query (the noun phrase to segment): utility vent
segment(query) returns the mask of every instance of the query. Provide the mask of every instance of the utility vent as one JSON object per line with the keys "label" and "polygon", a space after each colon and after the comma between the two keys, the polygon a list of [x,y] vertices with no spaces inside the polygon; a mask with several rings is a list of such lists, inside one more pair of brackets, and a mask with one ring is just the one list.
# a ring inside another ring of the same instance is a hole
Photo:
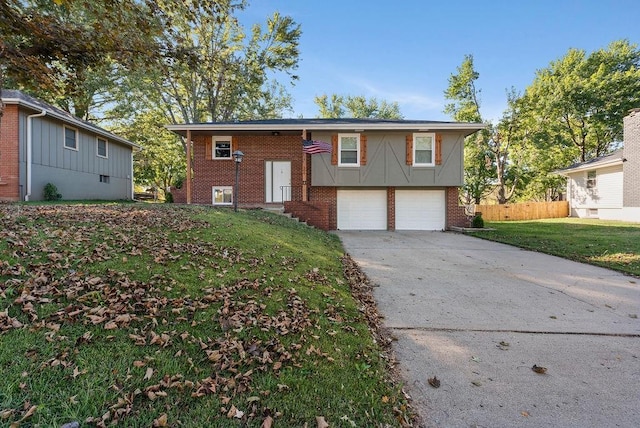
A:
{"label": "utility vent", "polygon": [[598,210],[597,208],[593,209],[593,208],[588,210],[589,217],[598,217]]}

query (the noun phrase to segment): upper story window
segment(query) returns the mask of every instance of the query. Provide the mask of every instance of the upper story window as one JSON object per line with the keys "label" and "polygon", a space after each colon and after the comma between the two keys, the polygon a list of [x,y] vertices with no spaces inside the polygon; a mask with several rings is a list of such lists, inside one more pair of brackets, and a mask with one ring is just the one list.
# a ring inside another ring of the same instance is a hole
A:
{"label": "upper story window", "polygon": [[360,134],[339,134],[338,139],[339,137],[339,166],[360,166]]}
{"label": "upper story window", "polygon": [[105,158],[109,157],[108,156],[108,143],[106,139],[101,138],[97,137],[97,143],[96,148],[97,156]]}
{"label": "upper story window", "polygon": [[74,150],[78,150],[78,144],[77,137],[78,133],[76,129],[64,126],[64,147],[70,149]]}
{"label": "upper story window", "polygon": [[232,141],[231,137],[225,137],[213,136],[213,142],[212,159],[231,159],[232,157],[231,143]]}
{"label": "upper story window", "polygon": [[586,186],[588,189],[595,188],[596,186],[596,172],[597,171],[593,170],[591,171],[587,171],[587,179]]}
{"label": "upper story window", "polygon": [[434,159],[435,149],[434,151],[435,143],[435,133],[415,133],[413,136],[413,151],[414,149],[413,158],[413,166],[431,166],[435,165]]}

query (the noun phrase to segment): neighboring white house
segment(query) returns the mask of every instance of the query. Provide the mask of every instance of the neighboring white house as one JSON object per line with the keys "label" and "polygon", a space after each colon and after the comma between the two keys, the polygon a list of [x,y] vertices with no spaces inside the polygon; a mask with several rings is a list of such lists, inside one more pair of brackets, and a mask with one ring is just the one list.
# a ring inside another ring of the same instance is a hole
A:
{"label": "neighboring white house", "polygon": [[640,109],[634,109],[624,119],[624,148],[617,150],[611,154],[585,162],[575,164],[556,172],[567,177],[567,191],[571,217],[592,218],[640,222]]}

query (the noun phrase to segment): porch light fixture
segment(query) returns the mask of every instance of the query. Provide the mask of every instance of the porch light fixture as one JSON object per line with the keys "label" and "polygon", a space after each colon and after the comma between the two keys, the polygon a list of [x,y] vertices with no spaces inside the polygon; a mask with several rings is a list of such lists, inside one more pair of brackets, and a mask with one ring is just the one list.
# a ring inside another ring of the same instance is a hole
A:
{"label": "porch light fixture", "polygon": [[234,211],[237,212],[238,210],[238,198],[239,176],[239,165],[243,159],[244,153],[236,149],[232,154],[236,166],[235,173],[234,200]]}

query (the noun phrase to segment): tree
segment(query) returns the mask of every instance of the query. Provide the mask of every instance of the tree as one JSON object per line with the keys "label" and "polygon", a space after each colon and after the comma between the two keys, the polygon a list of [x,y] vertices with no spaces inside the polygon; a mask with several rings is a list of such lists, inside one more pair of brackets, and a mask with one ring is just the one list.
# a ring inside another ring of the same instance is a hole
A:
{"label": "tree", "polygon": [[[494,175],[494,170],[492,154],[488,147],[491,139],[491,124],[486,122],[487,128],[473,134],[465,139],[464,158],[464,180],[462,196],[464,204],[478,203],[493,189]],[[476,88],[476,81],[479,77],[479,73],[475,70],[472,55],[466,55],[462,63],[457,69],[457,74],[452,74],[449,78],[449,86],[444,92],[446,99],[452,101],[445,106],[444,112],[452,116],[454,120],[462,122],[484,123],[480,111],[480,90]]]}
{"label": "tree", "polygon": [[586,161],[603,155],[609,152],[614,142],[622,140],[622,120],[629,110],[640,105],[640,50],[625,39],[610,44],[607,49],[598,50],[587,56],[584,50],[570,49],[564,57],[552,62],[548,67],[537,72],[535,79],[526,90],[524,98],[525,107],[535,120],[541,132],[547,136],[549,142],[540,149],[546,149],[550,145],[558,145],[573,155],[573,161]]}
{"label": "tree", "polygon": [[264,29],[256,24],[251,30],[251,36],[247,37],[235,14],[246,7],[246,2],[234,2],[226,0],[192,0],[180,2],[158,0],[159,7],[170,20],[171,30],[164,34],[164,42],[181,55],[140,67],[140,73],[125,76],[120,97],[120,115],[139,110],[158,108],[162,110],[165,122],[172,123],[241,120],[280,117],[283,111],[290,107],[290,98],[281,83],[273,76],[288,76],[292,82],[298,77],[293,74],[298,62],[298,41],[301,33],[300,26],[289,17],[274,13],[267,21]]}
{"label": "tree", "polygon": [[397,102],[390,103],[385,100],[378,101],[375,97],[368,99],[364,96],[341,96],[336,94],[332,94],[330,99],[326,94],[314,97],[314,101],[319,108],[320,117],[325,118],[339,118],[344,117],[345,113],[351,118],[399,119],[403,118]]}
{"label": "tree", "polygon": [[154,14],[151,1],[91,2],[76,0],[2,0],[0,6],[0,60],[0,88],[6,84],[26,91],[36,96],[61,107],[81,118],[88,119],[97,94],[103,93],[114,83],[111,78],[114,65],[129,68],[142,56],[149,60],[154,57],[165,55],[167,51],[156,42],[160,28]]}

